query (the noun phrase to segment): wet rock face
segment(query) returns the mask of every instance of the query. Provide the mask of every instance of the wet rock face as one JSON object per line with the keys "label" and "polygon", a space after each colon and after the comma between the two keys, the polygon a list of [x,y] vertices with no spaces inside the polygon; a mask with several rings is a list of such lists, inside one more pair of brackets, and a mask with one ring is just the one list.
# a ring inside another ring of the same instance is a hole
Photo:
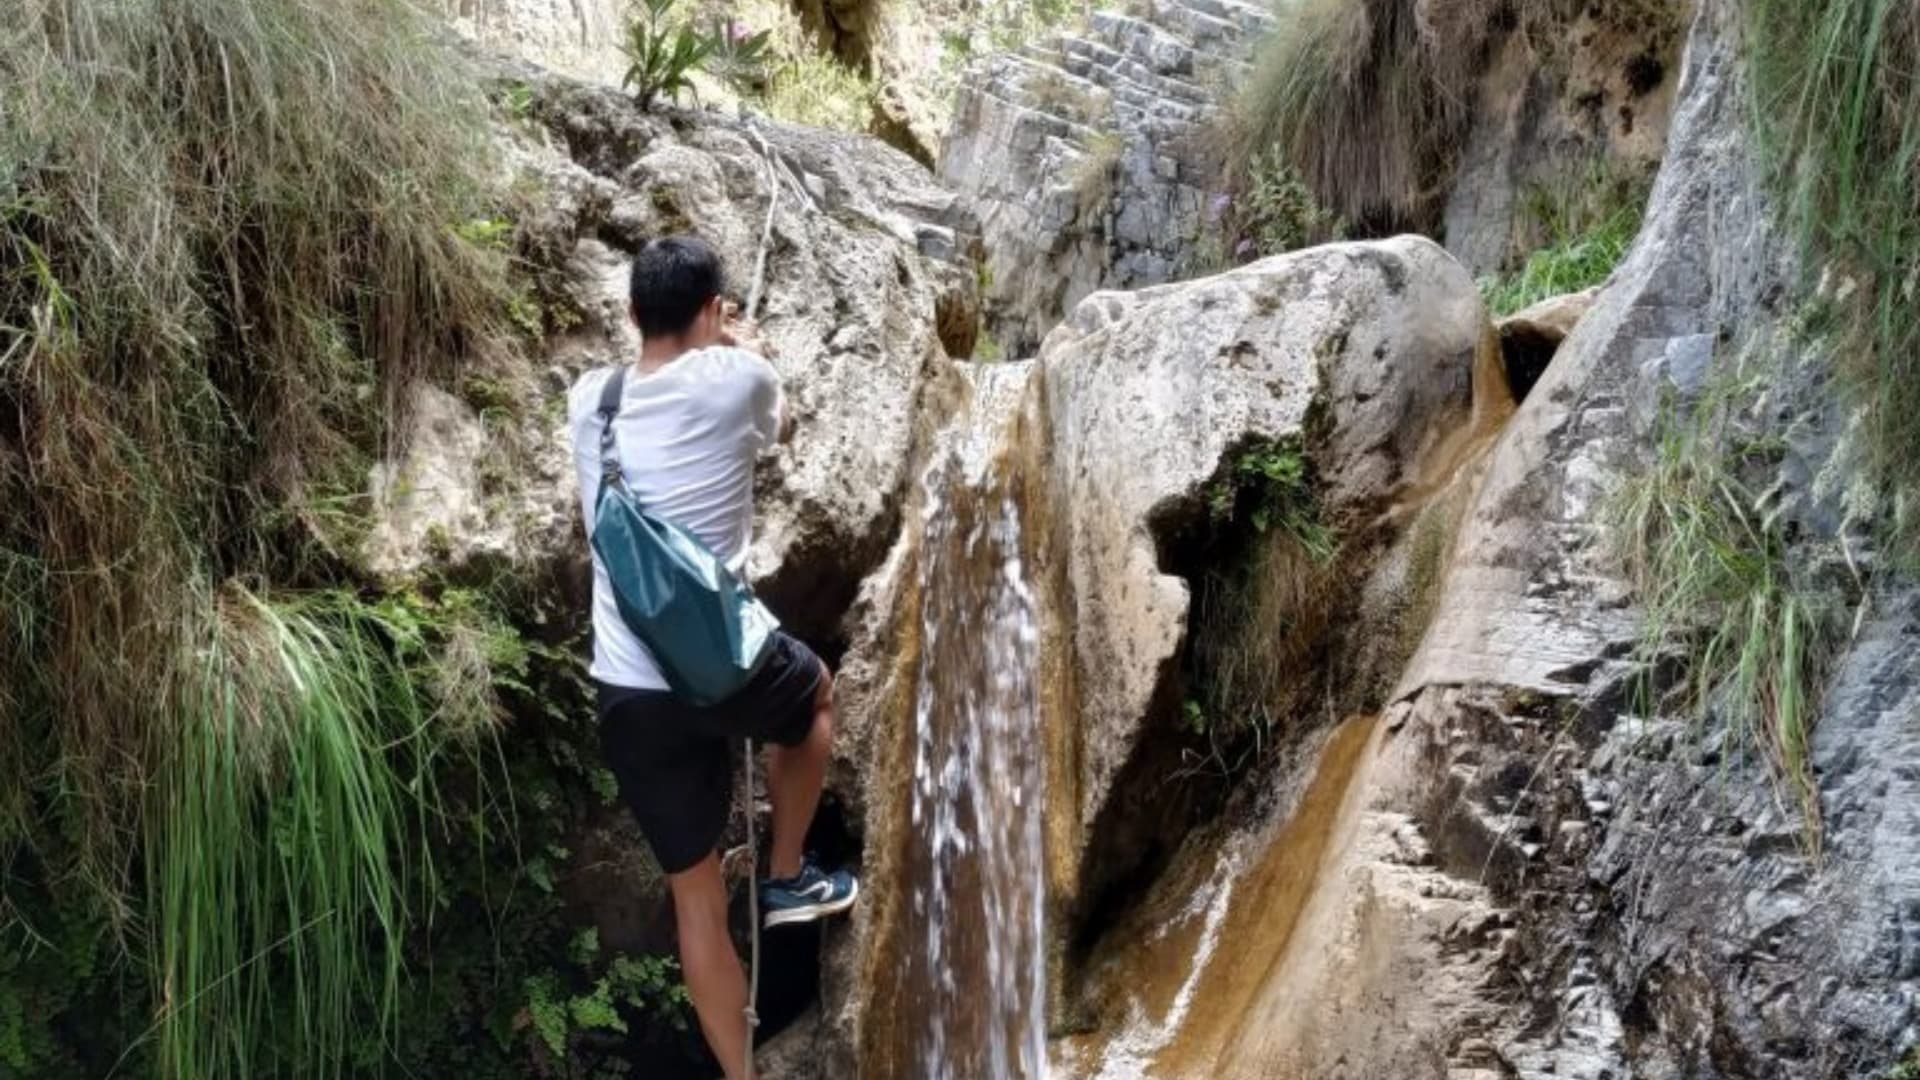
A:
{"label": "wet rock face", "polygon": [[1263,5],[1239,0],[1143,0],[1122,9],[1093,12],[1081,34],[1062,34],[988,61],[967,77],[937,169],[940,178],[976,202],[986,227],[992,336],[1010,356],[1027,356],[1079,300],[1098,289],[1130,288],[1165,283],[1191,264],[1204,227],[1207,200],[1219,181],[1219,167],[1203,127],[1225,98],[1222,86],[1237,81],[1271,17]]}
{"label": "wet rock face", "polygon": [[[1772,348],[1799,276],[1770,220],[1749,137],[1736,41],[1737,4],[1708,2],[1695,26],[1669,150],[1641,238],[1510,424],[1465,521],[1434,621],[1389,713],[1391,734],[1370,799],[1412,821],[1433,864],[1454,879],[1482,884],[1503,928],[1495,950],[1431,950],[1409,985],[1472,988],[1466,995],[1422,988],[1402,1002],[1410,1015],[1430,1006],[1457,1018],[1440,1049],[1456,1070],[1492,1055],[1501,1075],[1525,1077],[1875,1077],[1912,1043],[1920,981],[1912,914],[1920,899],[1913,838],[1920,821],[1912,780],[1920,739],[1920,609],[1907,589],[1880,594],[1828,687],[1812,749],[1827,837],[1823,861],[1806,855],[1802,821],[1720,717],[1638,715],[1630,654],[1640,625],[1596,530],[1609,486],[1648,454],[1663,399],[1694,394],[1745,351]],[[1817,530],[1818,495],[1793,481],[1828,468],[1838,416],[1817,360],[1800,361],[1775,387],[1776,417],[1801,433],[1783,471],[1791,505]],[[1404,956],[1448,941],[1444,927],[1413,925]],[[1362,882],[1377,870],[1351,856],[1330,880]],[[1352,985],[1357,969],[1334,965],[1316,986]],[[1386,1036],[1412,1046],[1429,1035],[1406,1024]],[[1347,884],[1330,905],[1360,904],[1362,886]]]}
{"label": "wet rock face", "polygon": [[522,373],[508,388],[511,419],[482,424],[474,405],[440,393],[414,412],[416,428],[403,459],[381,466],[375,486],[385,495],[368,557],[389,577],[486,557],[527,574],[584,559],[564,419],[564,392],[580,372],[633,357],[640,343],[627,317],[626,270],[630,254],[653,237],[690,231],[717,245],[727,263],[730,291],[743,303],[751,290],[772,191],[779,195],[768,236],[758,334],[783,379],[797,427],[794,439],[762,461],[757,484],[759,523],[750,567],[774,606],[797,632],[830,647],[859,581],[883,557],[897,523],[918,402],[954,348],[968,348],[978,308],[972,258],[978,232],[969,213],[908,158],[868,138],[725,120],[708,114],[642,114],[621,95],[525,69],[514,73],[536,89],[533,130],[510,137],[507,161],[531,194],[518,237],[525,258],[545,271],[553,295],[541,295],[551,330],[541,371],[521,360],[504,366]]}
{"label": "wet rock face", "polygon": [[1335,245],[1263,261],[1218,277],[1132,293],[1091,296],[1045,344],[1041,356],[1049,437],[1047,453],[1056,556],[1064,560],[1078,706],[1078,791],[1051,795],[1072,798],[1083,845],[1146,726],[1165,718],[1167,685],[1187,630],[1188,586],[1162,566],[1162,542],[1203,510],[1203,492],[1237,448],[1255,439],[1299,440],[1327,483],[1322,496],[1333,520],[1369,520],[1411,477],[1421,453],[1466,419],[1476,352],[1486,332],[1484,309],[1466,271],[1430,241],[1406,238],[1376,243]]}

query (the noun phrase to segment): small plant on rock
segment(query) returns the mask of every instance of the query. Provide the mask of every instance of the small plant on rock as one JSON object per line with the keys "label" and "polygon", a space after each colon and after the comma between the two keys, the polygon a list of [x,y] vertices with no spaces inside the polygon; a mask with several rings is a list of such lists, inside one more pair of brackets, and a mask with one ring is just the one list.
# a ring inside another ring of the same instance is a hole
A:
{"label": "small plant on rock", "polygon": [[674,16],[675,0],[641,0],[636,17],[629,25],[621,50],[630,63],[621,85],[633,93],[636,103],[647,109],[663,94],[674,100],[692,87],[691,75],[722,47],[722,36],[700,32],[689,23]]}
{"label": "small plant on rock", "polygon": [[1077,203],[1077,219],[1083,228],[1108,206],[1114,194],[1116,177],[1125,149],[1125,138],[1117,132],[1103,132],[1089,141],[1084,154],[1074,165],[1071,180]]}
{"label": "small plant on rock", "polygon": [[1243,241],[1252,244],[1253,253],[1261,256],[1283,253],[1341,237],[1343,230],[1337,216],[1321,205],[1295,168],[1278,153],[1263,153],[1256,158],[1250,171],[1248,189],[1243,199]]}
{"label": "small plant on rock", "polygon": [[704,69],[743,95],[764,92],[771,77],[771,31],[763,30],[756,32],[739,22],[724,22],[715,20],[707,36],[714,46]]}

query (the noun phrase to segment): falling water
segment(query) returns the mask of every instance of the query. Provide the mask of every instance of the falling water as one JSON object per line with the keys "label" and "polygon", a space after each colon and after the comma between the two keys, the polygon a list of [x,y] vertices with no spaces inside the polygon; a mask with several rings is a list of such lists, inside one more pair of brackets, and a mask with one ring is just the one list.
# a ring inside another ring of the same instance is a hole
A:
{"label": "falling water", "polygon": [[895,1003],[907,1031],[913,1076],[936,1080],[1039,1080],[1046,1075],[1043,863],[1043,764],[1035,683],[1039,646],[1034,600],[1026,574],[1017,484],[1002,455],[1028,374],[1028,365],[998,365],[975,370],[972,412],[949,433],[926,474],[919,577],[921,650],[917,678],[910,844],[903,879],[911,890],[903,921],[904,998]]}

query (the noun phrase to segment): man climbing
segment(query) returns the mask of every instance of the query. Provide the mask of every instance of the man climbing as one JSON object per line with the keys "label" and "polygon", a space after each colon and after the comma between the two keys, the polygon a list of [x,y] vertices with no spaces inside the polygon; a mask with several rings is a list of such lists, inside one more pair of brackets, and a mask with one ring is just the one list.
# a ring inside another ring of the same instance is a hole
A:
{"label": "man climbing", "polygon": [[[675,912],[683,974],[706,1040],[732,1080],[741,1080],[750,1038],[746,979],[728,931],[728,899],[718,849],[730,813],[732,784],[730,740],[749,739],[770,743],[768,786],[772,807],[772,848],[759,895],[765,927],[803,923],[848,910],[859,892],[856,880],[845,871],[828,872],[803,855],[803,842],[820,797],[830,753],[833,713],[830,674],[808,647],[783,632],[776,635],[764,662],[744,687],[717,705],[699,708],[674,695],[650,652],[624,621],[605,567],[595,553],[592,609],[593,661],[602,748],[624,798],[668,878]],[[709,245],[694,237],[653,240],[632,260],[629,310],[644,340],[611,412],[620,470],[629,491],[650,514],[675,523],[707,545],[737,575],[743,575],[752,530],[754,464],[759,451],[790,433],[777,374],[764,358],[739,346],[726,324],[721,260]],[[613,368],[585,374],[570,391],[570,427],[588,530],[591,534],[602,476],[602,398]]]}

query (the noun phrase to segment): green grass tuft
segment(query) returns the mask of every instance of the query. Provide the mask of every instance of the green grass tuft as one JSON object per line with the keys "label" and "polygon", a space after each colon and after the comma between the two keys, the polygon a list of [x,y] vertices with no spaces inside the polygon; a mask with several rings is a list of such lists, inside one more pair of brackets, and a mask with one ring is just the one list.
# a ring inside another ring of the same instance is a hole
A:
{"label": "green grass tuft", "polygon": [[1832,561],[1814,558],[1805,540],[1796,541],[1777,504],[1777,490],[1755,491],[1741,476],[1748,464],[1763,474],[1777,449],[1759,444],[1735,447],[1731,430],[1718,420],[1728,415],[1726,402],[1708,402],[1689,418],[1669,418],[1652,464],[1627,478],[1608,509],[1613,538],[1645,609],[1641,656],[1652,679],[1666,663],[1679,660],[1684,670],[1673,706],[1688,716],[1720,716],[1743,745],[1770,762],[1784,798],[1805,821],[1810,848],[1818,849],[1819,795],[1810,762],[1810,740],[1826,675],[1847,627],[1847,584],[1836,579]]}
{"label": "green grass tuft", "polygon": [[[1788,220],[1813,258],[1814,270],[1847,280],[1847,323],[1836,351],[1857,403],[1865,410],[1879,473],[1903,492],[1902,506],[1914,506],[1916,455],[1920,455],[1920,307],[1914,300],[1920,269],[1920,10],[1907,0],[1832,0],[1823,4],[1793,0],[1756,0],[1746,5],[1755,117]],[[1910,512],[1893,526],[1911,546],[1918,532]]]}
{"label": "green grass tuft", "polygon": [[300,1049],[302,1071],[339,1073],[367,1037],[362,1025],[389,1034],[400,988],[400,938],[431,879],[431,866],[416,861],[434,808],[431,769],[440,736],[373,614],[345,594],[276,602],[230,588],[215,603],[216,614],[170,702],[183,724],[162,754],[151,791],[145,855],[160,1001],[157,1035],[162,1072],[176,1078],[265,1075],[276,1063],[260,1058],[261,1034],[276,1030]]}
{"label": "green grass tuft", "polygon": [[1588,190],[1617,192],[1583,214],[1570,209],[1565,201],[1536,192],[1532,214],[1545,238],[1545,245],[1532,252],[1518,270],[1484,280],[1481,288],[1496,319],[1509,316],[1549,298],[1590,288],[1603,283],[1627,253],[1640,230],[1646,194],[1645,185],[1611,186],[1601,178]]}

